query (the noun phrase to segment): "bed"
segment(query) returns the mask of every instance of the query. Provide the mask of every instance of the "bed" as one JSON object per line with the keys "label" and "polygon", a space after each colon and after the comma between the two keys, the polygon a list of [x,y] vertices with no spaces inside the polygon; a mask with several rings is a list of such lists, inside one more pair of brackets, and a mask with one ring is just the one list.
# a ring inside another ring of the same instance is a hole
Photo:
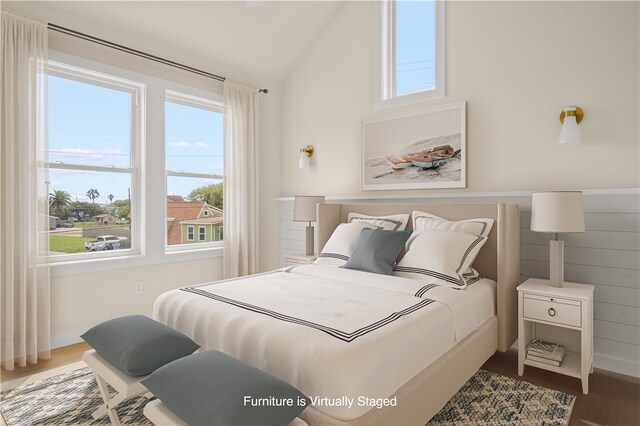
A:
{"label": "bed", "polygon": [[483,278],[462,291],[406,278],[373,274],[322,265],[304,265],[238,279],[204,284],[161,294],[154,307],[154,318],[189,335],[206,349],[218,349],[294,385],[313,399],[314,405],[307,407],[298,417],[310,424],[423,424],[438,411],[496,350],[506,351],[515,340],[517,319],[516,287],[518,282],[518,206],[510,204],[355,204],[318,204],[316,251],[320,252],[335,229],[353,212],[374,216],[424,211],[452,220],[481,217],[494,219],[495,223],[473,265]]}

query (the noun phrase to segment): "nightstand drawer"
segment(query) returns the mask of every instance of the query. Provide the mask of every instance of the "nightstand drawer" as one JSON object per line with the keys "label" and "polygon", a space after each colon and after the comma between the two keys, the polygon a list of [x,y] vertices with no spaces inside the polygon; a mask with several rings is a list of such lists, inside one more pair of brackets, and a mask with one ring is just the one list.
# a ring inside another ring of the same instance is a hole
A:
{"label": "nightstand drawer", "polygon": [[527,319],[539,320],[578,327],[581,327],[581,302],[575,300],[525,294],[523,304],[523,316]]}

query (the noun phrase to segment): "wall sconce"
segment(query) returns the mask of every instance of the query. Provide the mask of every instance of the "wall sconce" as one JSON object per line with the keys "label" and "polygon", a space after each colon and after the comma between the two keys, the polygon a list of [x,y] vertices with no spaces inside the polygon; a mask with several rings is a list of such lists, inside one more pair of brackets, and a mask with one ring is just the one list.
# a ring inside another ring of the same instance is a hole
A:
{"label": "wall sconce", "polygon": [[299,168],[309,168],[310,164],[310,158],[313,154],[314,152],[314,148],[310,145],[308,145],[304,147],[300,147]]}
{"label": "wall sconce", "polygon": [[578,125],[582,120],[584,115],[583,110],[578,107],[573,106],[571,107],[565,107],[560,116],[560,120],[563,124],[561,129],[559,143],[562,144],[577,144],[581,143],[581,137]]}

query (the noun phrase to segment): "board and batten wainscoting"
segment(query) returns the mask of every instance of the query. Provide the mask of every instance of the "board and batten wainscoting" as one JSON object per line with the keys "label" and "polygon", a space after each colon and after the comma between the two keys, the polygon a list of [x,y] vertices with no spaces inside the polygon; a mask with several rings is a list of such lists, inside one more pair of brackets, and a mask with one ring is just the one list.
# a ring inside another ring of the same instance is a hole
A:
{"label": "board and batten wainscoting", "polygon": [[[594,367],[640,378],[640,189],[583,190],[586,232],[577,234],[563,234],[559,237],[565,241],[565,281],[593,284],[595,288],[594,301]],[[327,202],[407,202],[436,203],[475,202],[483,203],[504,202],[518,203],[520,207],[520,252],[521,260],[520,264],[521,282],[531,277],[549,279],[549,246],[547,235],[530,231],[531,192],[471,193],[399,197],[373,195],[326,197]],[[286,255],[305,252],[305,222],[293,222],[293,197],[277,198],[281,205],[281,266]]]}

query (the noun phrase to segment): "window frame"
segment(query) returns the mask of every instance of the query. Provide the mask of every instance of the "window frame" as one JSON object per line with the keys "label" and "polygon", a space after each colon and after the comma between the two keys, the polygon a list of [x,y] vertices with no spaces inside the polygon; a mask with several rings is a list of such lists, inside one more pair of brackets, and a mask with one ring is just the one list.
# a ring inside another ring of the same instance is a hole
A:
{"label": "window frame", "polygon": [[[225,109],[224,104],[213,96],[209,97],[199,96],[171,89],[166,89],[163,105],[163,109],[166,102],[175,102],[186,106],[206,109],[217,112],[223,115],[224,120]],[[170,245],[168,243],[168,228],[165,227],[164,233],[165,237],[165,254],[208,249],[222,249],[224,246],[224,241],[219,241],[201,242],[195,240],[195,230],[194,233],[194,239],[189,241],[197,241],[188,245],[187,243]],[[167,181],[169,177],[185,177],[220,180],[224,182],[223,175],[214,174],[198,173],[170,170],[166,168],[166,153],[164,153],[165,165],[165,197],[168,196],[166,188],[168,187]],[[165,200],[164,215],[165,218],[164,223],[168,223],[167,205]],[[167,128],[163,126],[163,135]],[[163,139],[164,145],[167,141]],[[224,140],[223,142],[223,152],[224,150]]]}
{"label": "window frame", "polygon": [[[131,202],[130,206],[131,222],[131,248],[95,252],[73,253],[61,255],[45,255],[52,265],[144,255],[144,231],[142,221],[144,205],[144,164],[143,160],[145,147],[145,115],[146,85],[140,82],[87,68],[49,59],[44,68],[47,76],[53,76],[109,89],[127,92],[131,95],[130,110],[130,118],[129,167],[102,166],[48,161],[44,167],[61,170],[78,170],[98,172],[129,174],[131,178]],[[47,193],[51,192],[47,181]]]}
{"label": "window frame", "polygon": [[203,242],[206,241],[206,230],[205,226],[198,225],[198,240],[199,242]]}
{"label": "window frame", "polygon": [[401,95],[396,95],[395,72],[395,25],[395,0],[381,0],[376,3],[376,44],[375,67],[375,106],[376,110],[413,103],[431,100],[445,97],[445,0],[435,0],[436,51],[435,56],[435,88],[423,90]]}
{"label": "window frame", "polygon": [[195,226],[193,225],[187,225],[187,232],[186,230],[187,237],[187,241],[195,241]]}

